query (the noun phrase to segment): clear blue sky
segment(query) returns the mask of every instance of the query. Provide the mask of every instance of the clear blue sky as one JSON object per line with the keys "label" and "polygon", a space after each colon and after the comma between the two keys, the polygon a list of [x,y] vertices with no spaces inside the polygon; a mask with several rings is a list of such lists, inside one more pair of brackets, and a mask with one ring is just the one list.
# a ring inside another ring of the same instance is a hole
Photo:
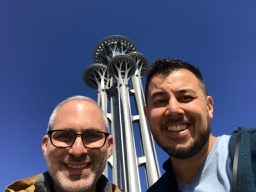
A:
{"label": "clear blue sky", "polygon": [[[93,63],[93,52],[97,43],[107,36],[116,34],[128,37],[137,45],[139,51],[145,55],[150,62],[159,57],[170,57],[185,60],[199,67],[203,73],[210,94],[214,99],[214,119],[211,126],[215,135],[228,134],[241,125],[256,127],[255,113],[256,105],[255,99],[256,95],[255,77],[256,69],[256,1],[252,0],[243,1],[239,0],[213,1],[171,1],[167,0],[159,1],[105,1],[83,0],[70,1],[62,0],[52,1],[48,0],[40,1],[17,0],[7,1],[0,0],[0,109],[1,131],[0,149],[1,153],[0,164],[0,191],[3,191],[4,187],[15,180],[30,176],[45,171],[46,167],[41,150],[41,138],[45,134],[49,115],[56,104],[63,99],[69,96],[79,94],[86,95],[96,99],[96,91],[83,84],[82,73],[87,66]],[[160,164],[168,157],[158,148],[157,150]]]}

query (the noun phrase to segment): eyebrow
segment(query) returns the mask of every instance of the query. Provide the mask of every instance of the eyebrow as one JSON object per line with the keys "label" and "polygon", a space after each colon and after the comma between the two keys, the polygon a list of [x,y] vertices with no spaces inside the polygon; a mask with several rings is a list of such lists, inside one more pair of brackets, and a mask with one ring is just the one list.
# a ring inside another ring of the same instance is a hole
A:
{"label": "eyebrow", "polygon": [[153,100],[158,97],[166,95],[166,93],[162,91],[157,91],[155,92],[151,95],[150,95],[149,99],[152,100]]}
{"label": "eyebrow", "polygon": [[[185,88],[187,89],[182,89],[174,92],[177,94],[191,94],[195,95],[197,94],[194,90],[190,89],[189,89]],[[152,100],[153,100],[158,97],[168,95],[163,91],[158,91],[154,92],[152,95],[151,94],[149,98]]]}
{"label": "eyebrow", "polygon": [[[98,128],[90,127],[85,129],[84,130],[83,128],[82,133],[85,132],[89,132],[98,131],[105,132],[103,131]],[[65,127],[67,128],[58,129],[56,130],[61,130],[68,131],[77,132],[72,128],[71,128]]]}
{"label": "eyebrow", "polygon": [[181,94],[186,94],[187,93],[195,95],[197,94],[196,91],[195,91],[191,89],[183,89],[176,91]]}
{"label": "eyebrow", "polygon": [[85,132],[91,132],[98,131],[105,132],[97,128],[95,128],[91,127],[93,128],[88,128],[82,131]]}

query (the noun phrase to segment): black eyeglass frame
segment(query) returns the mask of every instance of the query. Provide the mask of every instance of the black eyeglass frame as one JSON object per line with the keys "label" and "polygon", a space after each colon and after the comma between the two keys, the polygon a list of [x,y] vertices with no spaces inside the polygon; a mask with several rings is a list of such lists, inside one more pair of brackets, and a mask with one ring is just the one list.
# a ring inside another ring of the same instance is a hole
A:
{"label": "black eyeglass frame", "polygon": [[[89,131],[79,134],[76,133],[70,130],[50,130],[46,133],[48,134],[50,138],[51,144],[57,148],[65,148],[72,147],[76,140],[79,135],[82,138],[83,138],[83,135],[89,132],[93,132],[100,133],[104,134],[104,141],[102,145],[103,146],[97,147],[90,147],[86,146],[83,139],[82,139],[81,139],[83,144],[85,148],[93,149],[97,149],[101,148],[105,145],[107,138],[110,134],[111,133],[99,131]],[[75,136],[74,140],[73,141],[70,145],[63,147],[58,146],[54,145],[53,141],[52,140],[52,134],[56,131],[61,131],[73,133]]]}

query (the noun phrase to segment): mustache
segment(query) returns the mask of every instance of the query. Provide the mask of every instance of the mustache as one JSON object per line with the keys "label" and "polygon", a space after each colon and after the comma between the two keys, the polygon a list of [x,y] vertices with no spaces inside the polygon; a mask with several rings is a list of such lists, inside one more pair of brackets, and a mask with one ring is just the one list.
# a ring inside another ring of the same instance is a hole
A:
{"label": "mustache", "polygon": [[177,117],[175,118],[169,118],[163,121],[162,125],[171,124],[183,123],[187,123],[189,121],[183,119],[185,118],[182,117]]}

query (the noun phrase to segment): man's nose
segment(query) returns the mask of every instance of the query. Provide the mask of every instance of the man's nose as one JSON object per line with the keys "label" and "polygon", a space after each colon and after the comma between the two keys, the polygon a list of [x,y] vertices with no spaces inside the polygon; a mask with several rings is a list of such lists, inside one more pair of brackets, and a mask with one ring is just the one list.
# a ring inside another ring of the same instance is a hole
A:
{"label": "man's nose", "polygon": [[179,115],[184,113],[182,106],[182,104],[175,98],[171,98],[168,103],[168,105],[167,105],[165,114],[168,116],[174,116]]}
{"label": "man's nose", "polygon": [[74,143],[73,144],[69,150],[69,153],[73,155],[73,156],[80,157],[80,156],[85,154],[86,152],[87,154],[87,147],[86,149],[83,143],[82,138],[81,136],[77,136]]}

